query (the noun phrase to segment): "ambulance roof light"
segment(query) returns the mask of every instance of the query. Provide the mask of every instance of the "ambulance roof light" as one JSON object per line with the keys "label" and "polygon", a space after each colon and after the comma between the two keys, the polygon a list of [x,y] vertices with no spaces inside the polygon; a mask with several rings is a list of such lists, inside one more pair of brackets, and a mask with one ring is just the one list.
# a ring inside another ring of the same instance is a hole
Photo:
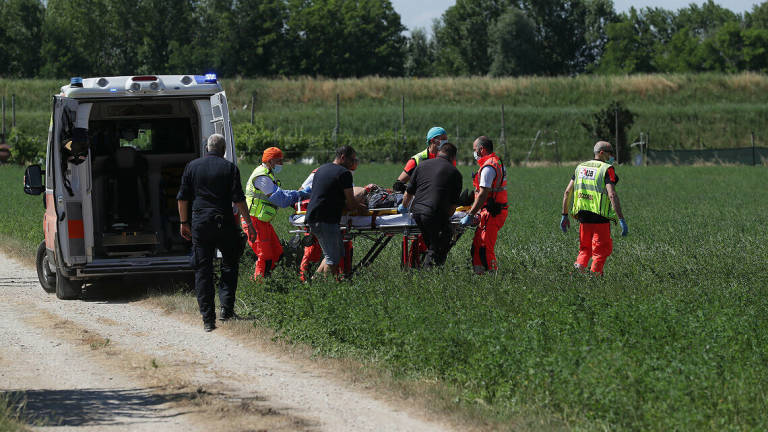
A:
{"label": "ambulance roof light", "polygon": [[70,87],[78,87],[82,88],[83,86],[83,78],[81,77],[72,77],[70,81]]}
{"label": "ambulance roof light", "polygon": [[134,76],[133,78],[132,76],[132,81],[137,82],[141,82],[156,81],[158,80],[157,76]]}
{"label": "ambulance roof light", "polygon": [[209,73],[205,74],[205,83],[217,83],[217,75],[214,73]]}

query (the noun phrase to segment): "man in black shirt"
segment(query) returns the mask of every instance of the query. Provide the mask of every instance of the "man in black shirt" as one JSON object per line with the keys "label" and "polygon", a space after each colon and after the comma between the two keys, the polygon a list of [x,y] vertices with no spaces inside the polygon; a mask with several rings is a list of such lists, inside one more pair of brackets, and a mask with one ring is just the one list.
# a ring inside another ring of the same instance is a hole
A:
{"label": "man in black shirt", "polygon": [[[215,317],[213,274],[213,262],[216,247],[222,252],[221,275],[219,289],[219,296],[221,307],[221,321],[234,317],[234,306],[237,284],[239,259],[243,249],[239,225],[232,210],[232,203],[235,203],[241,216],[247,221],[248,236],[255,241],[256,233],[249,216],[241,183],[239,170],[236,165],[224,159],[226,144],[225,138],[219,134],[213,134],[208,138],[206,155],[189,163],[185,168],[177,197],[180,220],[180,232],[183,238],[192,241],[192,266],[195,271],[195,286],[199,308],[203,319],[205,331],[212,331],[215,327]],[[190,200],[192,204],[191,221],[189,207]]]}
{"label": "man in black shirt", "polygon": [[343,240],[339,224],[344,207],[351,212],[367,211],[367,207],[356,200],[353,191],[352,171],[356,169],[358,163],[355,150],[350,146],[342,146],[336,150],[336,155],[334,161],[320,166],[315,173],[312,183],[310,202],[308,206],[306,220],[312,234],[316,236],[323,252],[324,258],[317,270],[318,273],[326,273],[337,274],[339,263],[343,255]]}
{"label": "man in black shirt", "polygon": [[440,266],[445,263],[449,249],[452,232],[450,220],[459,201],[462,183],[462,176],[454,165],[457,149],[452,143],[445,143],[441,147],[436,158],[420,162],[414,171],[403,199],[403,207],[407,208],[411,204],[411,212],[416,223],[422,233],[428,249],[423,267]]}

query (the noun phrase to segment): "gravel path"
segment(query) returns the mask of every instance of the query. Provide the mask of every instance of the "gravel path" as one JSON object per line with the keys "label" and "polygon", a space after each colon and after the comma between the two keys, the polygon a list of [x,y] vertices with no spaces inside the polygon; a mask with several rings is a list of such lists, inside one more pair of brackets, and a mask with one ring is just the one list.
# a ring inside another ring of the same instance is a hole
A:
{"label": "gravel path", "polygon": [[368,392],[344,383],[330,372],[279,354],[269,353],[227,336],[226,327],[204,334],[201,324],[173,316],[140,302],[108,301],[61,301],[40,289],[34,271],[0,253],[0,391],[18,391],[26,402],[26,413],[37,421],[41,430],[164,431],[228,430],[237,431],[275,430],[374,431],[450,431],[449,425],[427,421],[426,413],[414,412],[415,408],[401,409]]}

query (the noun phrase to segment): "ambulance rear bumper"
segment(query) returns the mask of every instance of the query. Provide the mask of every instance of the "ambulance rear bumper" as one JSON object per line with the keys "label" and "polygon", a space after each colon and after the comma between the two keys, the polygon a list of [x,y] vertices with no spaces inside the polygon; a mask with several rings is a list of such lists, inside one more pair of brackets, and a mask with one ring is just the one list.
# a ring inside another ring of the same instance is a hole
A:
{"label": "ambulance rear bumper", "polygon": [[105,259],[98,259],[81,267],[77,268],[75,272],[77,278],[93,278],[105,276],[156,274],[188,273],[193,271],[189,256],[175,256],[173,257],[155,257],[133,258]]}

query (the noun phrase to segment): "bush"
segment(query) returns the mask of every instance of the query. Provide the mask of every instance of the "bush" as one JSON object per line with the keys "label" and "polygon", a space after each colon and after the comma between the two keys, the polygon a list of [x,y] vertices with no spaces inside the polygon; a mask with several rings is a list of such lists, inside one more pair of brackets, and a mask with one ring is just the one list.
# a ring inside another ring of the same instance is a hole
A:
{"label": "bush", "polygon": [[240,123],[234,125],[234,131],[237,151],[240,159],[245,161],[258,162],[264,150],[269,147],[275,146],[283,150],[284,158],[295,161],[310,157],[319,163],[332,160],[336,148],[343,145],[350,145],[355,148],[360,159],[365,162],[383,162],[402,161],[413,155],[422,148],[423,144],[420,140],[413,138],[408,138],[404,147],[400,136],[397,141],[393,135],[354,136],[341,135],[335,138],[329,134],[307,135],[282,135],[280,129],[269,129],[260,124]]}
{"label": "bush", "polygon": [[10,132],[8,142],[11,148],[11,155],[10,162],[22,165],[42,163],[45,157],[45,143],[35,138],[24,135],[17,128],[13,128]]}

